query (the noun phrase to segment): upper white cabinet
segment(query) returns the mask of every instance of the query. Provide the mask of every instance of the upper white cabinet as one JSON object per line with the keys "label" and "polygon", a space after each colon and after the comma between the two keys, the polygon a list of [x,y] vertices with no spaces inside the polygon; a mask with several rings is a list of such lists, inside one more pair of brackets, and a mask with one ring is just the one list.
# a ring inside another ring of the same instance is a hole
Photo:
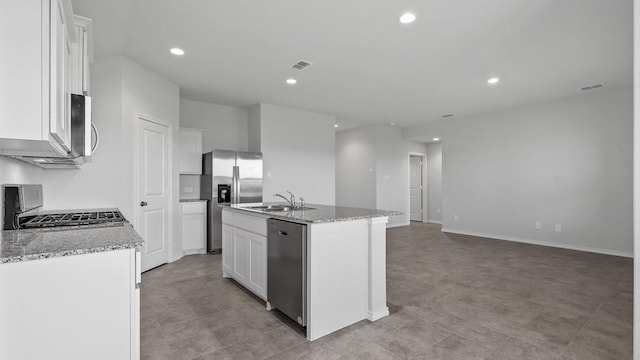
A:
{"label": "upper white cabinet", "polygon": [[203,130],[198,129],[180,128],[180,161],[179,166],[180,170],[180,174],[191,174],[200,175],[202,172],[202,142]]}
{"label": "upper white cabinet", "polygon": [[0,88],[0,155],[55,156],[66,155],[70,147],[70,94],[72,90],[73,54],[77,45],[77,34],[70,0],[23,0],[0,2],[0,40],[4,49],[12,49],[0,52],[0,78],[3,84]]}
{"label": "upper white cabinet", "polygon": [[74,15],[74,28],[77,40],[71,50],[70,94],[91,95],[90,88],[90,64],[93,60],[92,41],[92,20],[81,16]]}

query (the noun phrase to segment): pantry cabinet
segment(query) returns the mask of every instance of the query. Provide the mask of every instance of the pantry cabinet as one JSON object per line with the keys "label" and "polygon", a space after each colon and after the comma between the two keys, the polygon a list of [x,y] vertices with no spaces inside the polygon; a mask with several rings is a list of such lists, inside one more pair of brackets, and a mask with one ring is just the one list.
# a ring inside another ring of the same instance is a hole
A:
{"label": "pantry cabinet", "polygon": [[70,94],[73,88],[72,77],[74,66],[72,59],[78,39],[70,0],[22,0],[0,2],[0,39],[5,51],[0,52],[0,77],[4,85],[0,90],[0,155],[53,156],[66,156],[70,148]]}

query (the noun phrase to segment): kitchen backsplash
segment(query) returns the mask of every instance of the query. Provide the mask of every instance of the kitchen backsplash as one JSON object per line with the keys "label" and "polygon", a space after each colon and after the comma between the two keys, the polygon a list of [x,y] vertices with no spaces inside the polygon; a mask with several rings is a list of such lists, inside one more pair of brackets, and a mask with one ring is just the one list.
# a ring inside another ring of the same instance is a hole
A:
{"label": "kitchen backsplash", "polygon": [[180,175],[180,199],[200,199],[200,175]]}

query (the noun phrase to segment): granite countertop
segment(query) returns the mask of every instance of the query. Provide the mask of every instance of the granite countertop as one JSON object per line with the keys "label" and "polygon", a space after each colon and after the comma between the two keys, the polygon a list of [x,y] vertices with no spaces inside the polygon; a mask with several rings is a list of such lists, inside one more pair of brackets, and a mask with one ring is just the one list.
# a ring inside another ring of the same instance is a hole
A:
{"label": "granite countertop", "polygon": [[305,204],[305,207],[313,208],[315,209],[270,212],[266,211],[250,209],[247,207],[265,205],[272,205],[275,203],[249,203],[245,204],[229,204],[220,206],[239,211],[256,214],[257,213],[280,219],[313,224],[318,223],[336,222],[370,218],[394,216],[403,214],[403,212],[385,210],[356,208],[350,207],[334,206],[315,204]]}
{"label": "granite countertop", "polygon": [[195,199],[180,199],[179,202],[200,202],[204,201],[205,202],[209,200]]}
{"label": "granite countertop", "polygon": [[116,226],[94,227],[65,227],[31,230],[6,230],[0,231],[0,264],[74,255],[134,248],[140,246],[144,242],[129,223]]}

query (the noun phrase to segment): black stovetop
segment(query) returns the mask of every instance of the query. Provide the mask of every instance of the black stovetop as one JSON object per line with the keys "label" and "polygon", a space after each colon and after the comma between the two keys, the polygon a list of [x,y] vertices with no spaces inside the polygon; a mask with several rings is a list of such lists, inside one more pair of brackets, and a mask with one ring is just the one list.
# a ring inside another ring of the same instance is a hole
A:
{"label": "black stovetop", "polygon": [[120,225],[127,221],[118,210],[109,210],[107,211],[78,211],[42,214],[21,217],[19,220],[19,228],[24,229],[68,226],[95,225]]}

